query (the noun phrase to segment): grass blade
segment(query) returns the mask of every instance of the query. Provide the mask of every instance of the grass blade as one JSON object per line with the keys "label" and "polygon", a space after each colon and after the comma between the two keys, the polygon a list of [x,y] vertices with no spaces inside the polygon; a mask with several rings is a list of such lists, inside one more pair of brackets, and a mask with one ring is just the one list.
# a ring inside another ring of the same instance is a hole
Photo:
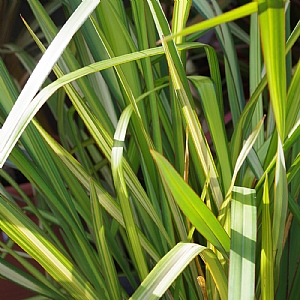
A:
{"label": "grass blade", "polygon": [[268,180],[268,176],[266,176],[264,187],[263,197],[262,214],[262,238],[261,261],[261,290],[262,300],[274,299],[274,268],[273,261],[272,238],[271,224],[270,213],[270,206]]}
{"label": "grass blade", "polygon": [[[146,262],[144,253],[142,249],[140,241],[136,228],[136,224],[131,206],[126,184],[124,176],[122,159],[123,155],[123,151],[122,138],[119,134],[119,132],[116,132],[115,139],[115,144],[112,150],[111,161],[111,165],[114,182],[124,221],[129,242],[131,249],[132,257],[135,267],[138,271],[140,279],[144,279],[148,273],[148,268]],[[124,136],[126,132],[125,130]]]}
{"label": "grass blade", "polygon": [[22,132],[16,129],[17,120],[21,119],[23,113],[30,104],[33,98],[50,72],[52,68],[59,58],[61,54],[75,33],[76,32],[98,4],[101,0],[85,0],[78,8],[65,24],[61,30],[50,45],[40,61],[39,62],[19,96],[13,108],[2,127],[0,131],[0,166],[2,167],[7,158]]}
{"label": "grass blade", "polygon": [[99,295],[97,295],[93,288],[77,269],[77,267],[64,256],[49,242],[42,231],[30,220],[23,214],[19,208],[14,205],[1,194],[0,199],[1,208],[0,215],[0,226],[10,237],[13,240],[44,267],[45,269],[61,286],[76,299],[97,299]]}
{"label": "grass blade", "polygon": [[[40,132],[47,142],[58,156],[59,158],[64,164],[77,178],[86,189],[90,190],[90,183],[91,179],[89,174],[84,169],[74,158],[74,157],[67,152],[36,123],[36,126]],[[121,226],[125,228],[125,225],[121,211],[119,206],[116,202],[104,188],[100,184],[93,180],[97,194],[99,202],[103,207]],[[150,245],[147,241],[145,237],[139,231],[139,236],[141,243],[144,248],[155,261],[160,260],[155,250]],[[139,187],[137,191],[130,190],[134,194],[139,193]],[[144,192],[143,197],[148,197]],[[138,196],[138,198],[143,198],[142,196]],[[133,186],[135,183],[133,181]],[[168,239],[168,237],[165,238]]]}
{"label": "grass blade", "polygon": [[284,5],[285,1],[279,0],[258,0],[258,12],[260,24],[261,39],[268,82],[272,107],[274,114],[277,128],[281,140],[284,141],[285,135],[286,105],[286,82],[285,37],[285,16]]}
{"label": "grass blade", "polygon": [[203,109],[210,131],[211,136],[213,140],[216,151],[219,161],[222,176],[223,190],[227,191],[230,185],[230,181],[232,176],[232,170],[228,146],[228,141],[226,137],[226,134],[224,122],[224,117],[221,112],[219,106],[218,100],[216,94],[213,81],[206,77],[196,76],[190,76],[189,79],[194,84],[198,91],[201,98]]}
{"label": "grass blade", "polygon": [[165,292],[173,282],[183,271],[188,264],[202,251],[206,249],[206,247],[199,245],[191,243],[179,243],[172,249],[163,257],[149,274],[134,294],[130,299],[134,300],[143,299],[160,299]]}
{"label": "grass blade", "polygon": [[231,212],[231,239],[230,260],[229,283],[229,299],[254,299],[255,289],[255,260],[256,238],[256,205],[255,200],[256,194],[255,190],[246,188],[238,187],[235,186],[232,191]]}
{"label": "grass blade", "polygon": [[[125,63],[129,61],[136,60],[151,56],[158,55],[164,53],[161,47],[158,48],[154,48],[143,51],[133,53],[99,62],[90,65],[78,70],[72,72],[61,77],[54,82],[50,84],[35,96],[28,106],[24,108],[22,115],[18,118],[14,119],[10,118],[14,123],[12,127],[14,128],[12,133],[9,130],[6,134],[8,137],[8,133],[13,134],[8,139],[15,144],[17,140],[31,120],[37,112],[53,93],[63,86],[77,79],[82,77],[108,68],[114,66]],[[7,145],[5,152],[0,152],[0,165],[3,165],[7,157],[10,153],[13,146],[9,147]],[[197,47],[202,44],[196,43],[188,43],[188,44],[179,49],[187,49]],[[0,77],[0,89],[3,83]]]}
{"label": "grass blade", "polygon": [[206,267],[212,277],[215,284],[219,293],[221,299],[224,300],[228,299],[228,279],[225,274],[223,267],[220,261],[217,257],[215,253],[210,249],[206,249],[200,253],[201,258],[202,258],[206,265]]}
{"label": "grass blade", "polygon": [[172,35],[165,38],[166,42],[178,36],[185,36],[196,32],[199,31],[211,28],[219,25],[223,23],[230,22],[235,20],[249,15],[253,13],[257,12],[257,4],[256,2],[252,2],[237,8],[225,13],[212,19],[207,20],[184,29],[182,31]]}
{"label": "grass blade", "polygon": [[274,185],[274,203],[273,222],[272,231],[273,249],[275,265],[274,266],[275,284],[278,285],[279,275],[280,263],[284,245],[283,243],[284,239],[284,234],[285,230],[287,213],[288,201],[288,188],[285,161],[283,150],[280,138],[278,138],[278,144],[276,160],[275,180]]}
{"label": "grass blade", "polygon": [[219,176],[209,147],[204,136],[200,123],[197,116],[191,105],[192,101],[192,96],[181,60],[178,53],[178,49],[173,42],[167,43],[164,37],[165,36],[170,33],[169,25],[158,1],[148,1],[148,4],[152,12],[157,29],[162,42],[168,64],[170,75],[176,96],[182,110],[186,124],[189,128],[192,137],[193,145],[195,151],[193,151],[196,155],[195,159],[200,163],[207,179],[209,173],[210,176],[210,187],[213,195],[213,199],[217,207],[219,208],[224,200],[219,181]]}
{"label": "grass blade", "polygon": [[247,156],[255,142],[258,136],[263,124],[264,119],[262,119],[257,125],[254,130],[250,135],[247,140],[246,140],[242,149],[240,152],[236,162],[233,174],[230,188],[226,195],[228,195],[230,194],[233,187],[238,173]]}
{"label": "grass blade", "polygon": [[109,294],[109,299],[121,299],[120,288],[119,290],[118,280],[113,259],[109,250],[107,243],[104,222],[103,224],[102,208],[99,202],[96,189],[92,181],[90,182],[91,189],[91,204],[93,224],[94,233],[97,247],[101,262],[103,275],[108,286],[107,290]]}
{"label": "grass blade", "polygon": [[[230,95],[229,100],[231,114],[233,125],[235,126],[238,120],[242,110],[245,105],[245,99],[241,74],[234,42],[230,28],[228,24],[224,23],[219,26],[214,27],[214,31],[215,31],[221,47],[224,54],[225,74],[227,88]],[[221,4],[220,1],[212,0],[211,2],[198,0],[194,0],[193,5],[206,19],[211,20],[217,16],[224,15],[220,8]],[[232,22],[231,24],[236,24]]]}
{"label": "grass blade", "polygon": [[200,233],[208,240],[226,257],[230,247],[229,244],[230,243],[229,238],[225,231],[211,211],[208,208],[195,193],[191,188],[175,170],[167,161],[163,156],[152,150],[152,154],[156,162],[164,182],[167,187],[173,195],[174,199],[187,217]]}
{"label": "grass blade", "polygon": [[[249,69],[250,83],[250,93],[252,94],[255,90],[261,80],[262,73],[261,66],[261,48],[259,26],[258,19],[258,15],[259,14],[255,13],[251,15],[250,39],[251,37],[250,48],[250,54],[249,63],[250,71]],[[260,95],[254,112],[251,121],[252,129],[254,129],[256,125],[263,117],[263,107],[262,96]],[[262,145],[264,141],[264,135],[263,131],[261,131],[254,145],[254,149],[257,151]]]}

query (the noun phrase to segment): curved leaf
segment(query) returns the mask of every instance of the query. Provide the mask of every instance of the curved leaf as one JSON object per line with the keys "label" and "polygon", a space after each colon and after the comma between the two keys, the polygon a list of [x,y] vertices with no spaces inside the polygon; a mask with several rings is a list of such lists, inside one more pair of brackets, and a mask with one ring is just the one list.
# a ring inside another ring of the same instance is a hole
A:
{"label": "curved leaf", "polygon": [[204,260],[208,268],[212,274],[218,288],[222,300],[223,299],[227,299],[227,280],[219,260],[213,252],[205,247],[194,243],[179,243],[164,256],[153,269],[130,299],[134,300],[143,299],[143,300],[150,299],[158,299],[161,297],[174,281],[183,271],[188,264],[189,264],[199,253]]}
{"label": "curved leaf", "polygon": [[[101,0],[86,0],[79,6],[62,28],[53,41],[39,62],[20,94],[11,112],[7,118],[0,131],[0,152],[1,156],[0,163],[1,168],[9,155],[16,142],[15,136],[13,133],[16,129],[17,124],[16,120],[20,119],[28,106],[29,106],[33,98],[39,89],[64,50],[72,37],[98,4]],[[17,130],[18,136],[19,137],[23,131]]]}

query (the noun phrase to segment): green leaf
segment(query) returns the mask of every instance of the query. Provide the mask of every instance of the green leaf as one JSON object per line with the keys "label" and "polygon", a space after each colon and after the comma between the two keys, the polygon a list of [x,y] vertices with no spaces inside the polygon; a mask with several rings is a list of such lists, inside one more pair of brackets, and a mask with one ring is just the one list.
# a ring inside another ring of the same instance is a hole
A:
{"label": "green leaf", "polygon": [[221,262],[214,252],[210,249],[204,249],[200,254],[201,257],[205,263],[206,267],[213,279],[219,293],[221,299],[224,300],[228,299],[228,279],[225,274],[224,269],[221,263]]}
{"label": "green leaf", "polygon": [[227,280],[221,265],[216,255],[209,249],[200,245],[192,243],[179,243],[164,256],[153,269],[130,299],[134,300],[141,299],[160,299],[174,281],[183,271],[188,264],[199,254],[203,259],[207,267],[211,273],[215,281],[221,297],[221,299],[227,299]]}
{"label": "green leaf", "polygon": [[[115,112],[111,108],[112,102],[107,92],[107,88],[102,79],[101,75],[98,74],[89,78],[85,77],[78,79],[76,82],[81,91],[97,117],[101,121],[108,132],[112,135],[114,128],[112,124],[116,122]],[[64,73],[67,73],[81,68],[82,64],[76,61],[81,59],[83,64],[87,65],[92,62],[86,48],[84,40],[80,40],[81,35],[75,35],[74,39],[78,46],[77,53],[80,58],[75,57],[69,46],[65,49],[57,63]],[[29,4],[40,27],[48,43],[51,43],[57,34],[58,30],[48,13],[39,1],[35,0],[30,0]],[[43,52],[45,52],[40,45],[41,43],[26,22],[23,20],[26,27],[36,43]],[[61,117],[56,119],[60,123],[62,122]],[[58,113],[61,113],[58,107]],[[87,22],[82,26],[84,27]],[[110,73],[113,70],[109,70]]]}
{"label": "green leaf", "polygon": [[171,250],[159,261],[130,299],[134,300],[143,299],[159,299],[165,292],[173,282],[183,271],[188,264],[202,251],[207,248],[206,247],[191,243],[179,243]]}
{"label": "green leaf", "polygon": [[156,162],[167,190],[169,189],[178,205],[187,217],[200,233],[210,242],[226,257],[230,247],[230,240],[227,234],[214,215],[195,193],[192,189],[175,170],[166,159],[155,151],[151,151],[152,154]]}
{"label": "green leaf", "polygon": [[[189,14],[192,3],[192,1],[188,0],[183,0],[181,1],[175,1],[174,4],[174,9],[172,23],[172,31],[175,33],[180,32],[186,24]],[[178,36],[174,41],[178,44],[182,43],[183,39],[182,36]]]}
{"label": "green leaf", "polygon": [[238,8],[232,10],[214,18],[207,20],[184,29],[181,31],[175,34],[166,37],[165,40],[168,41],[178,36],[185,36],[194,33],[198,31],[203,30],[217,26],[223,23],[230,22],[239,18],[241,18],[249,15],[257,11],[257,4],[254,0],[254,2],[249,3]]}
{"label": "green leaf", "polygon": [[[242,147],[243,137],[244,139],[243,132],[244,128],[248,128],[249,122],[252,118],[253,112],[260,95],[263,91],[267,84],[267,80],[266,76],[264,76],[252,94],[242,113],[237,125],[235,128],[232,139],[231,144],[232,161],[235,163],[240,151]],[[292,47],[298,39],[300,34],[300,20],[295,27],[288,40],[286,46],[286,55],[290,51]]]}
{"label": "green leaf", "polygon": [[[46,78],[57,61],[74,34],[80,27],[98,4],[101,0],[87,0],[82,3],[62,28],[53,41],[37,65],[19,96],[11,112],[7,118],[0,131],[0,166],[2,167],[22,132],[23,131],[17,129],[16,126],[24,113]],[[16,130],[17,134],[13,134]]]}
{"label": "green leaf", "polygon": [[227,195],[229,195],[230,194],[233,187],[238,173],[249,153],[257,138],[262,127],[264,119],[262,119],[257,125],[247,139],[244,144],[243,147],[240,152],[236,162],[232,178],[231,183],[230,189],[228,190]]}
{"label": "green leaf", "polygon": [[[14,112],[12,112],[14,117],[9,117],[10,123],[12,127],[6,131],[1,129],[0,133],[4,135],[10,141],[6,142],[11,146],[6,146],[6,150],[2,152],[0,150],[0,165],[4,163],[11,150],[26,127],[37,112],[53,93],[63,86],[81,77],[121,64],[134,60],[145,58],[151,56],[162,54],[163,52],[162,48],[160,47],[124,55],[122,56],[95,63],[62,76],[54,82],[50,84],[37,94],[27,107],[23,107],[22,103],[20,104],[15,104]],[[197,47],[202,44],[196,43],[188,43],[180,49],[185,49]],[[0,77],[0,83],[2,86],[2,81]],[[21,115],[20,112],[24,112]]]}
{"label": "green leaf", "polygon": [[228,146],[228,141],[226,137],[226,134],[224,122],[224,117],[218,103],[213,81],[208,78],[200,76],[190,76],[189,79],[196,87],[200,95],[204,113],[210,130],[210,132],[216,151],[218,157],[222,176],[223,190],[227,191],[229,188],[232,175],[232,170]]}
{"label": "green leaf", "polygon": [[284,141],[285,137],[286,104],[286,71],[285,48],[285,14],[284,7],[285,1],[281,0],[257,0],[258,6],[258,13],[260,25],[262,47],[263,49],[264,59],[271,101],[277,127],[281,140]]}
{"label": "green leaf", "polygon": [[[230,110],[233,124],[234,128],[240,116],[241,112],[245,105],[245,98],[243,88],[243,84],[235,46],[231,31],[229,24],[236,24],[232,22],[228,24],[227,23],[223,23],[218,26],[214,26],[214,30],[221,47],[224,54],[225,73],[226,83],[227,89],[230,96],[229,98]],[[214,20],[216,16],[223,17],[224,14],[219,6],[221,6],[220,1],[213,0],[209,2],[208,1],[194,0],[193,5],[199,12],[202,15],[209,21]]]}
{"label": "green leaf", "polygon": [[299,226],[300,224],[300,208],[299,206],[291,196],[289,194],[289,198],[288,201],[289,201],[288,205],[289,209],[293,215],[293,218],[294,216],[296,222],[297,222]]}
{"label": "green leaf", "polygon": [[99,298],[94,289],[73,263],[66,258],[54,245],[49,242],[42,230],[23,214],[22,211],[3,195],[0,195],[0,202],[1,206],[0,217],[0,228],[13,240],[40,264],[69,294],[76,299],[89,299],[91,300]]}
{"label": "green leaf", "polygon": [[266,176],[264,187],[263,197],[262,214],[262,238],[261,261],[260,269],[261,281],[261,290],[262,300],[274,299],[274,267],[273,260],[272,237],[271,225],[270,212],[270,204],[269,195],[268,176]]}
{"label": "green leaf", "polygon": [[122,159],[123,155],[123,146],[117,146],[118,142],[123,142],[115,135],[115,145],[112,149],[111,165],[114,182],[123,217],[128,238],[131,250],[133,262],[135,265],[135,267],[138,271],[140,279],[144,279],[149,272],[145,258],[145,254],[142,249],[141,243],[139,237],[137,233],[136,224],[133,213],[124,176]]}
{"label": "green leaf", "polygon": [[103,276],[107,285],[107,291],[109,295],[110,299],[121,299],[121,296],[118,279],[113,259],[110,252],[107,242],[106,237],[106,230],[104,223],[103,224],[102,208],[99,202],[95,186],[91,180],[90,186],[91,194],[90,193],[91,203],[91,207],[93,223],[93,229],[95,237],[96,245],[99,255],[102,267]]}
{"label": "green leaf", "polygon": [[287,211],[288,203],[288,188],[285,161],[283,150],[280,138],[278,138],[278,145],[276,159],[275,179],[274,186],[274,207],[272,229],[273,252],[275,264],[274,267],[275,281],[276,286],[279,280],[279,274],[280,264],[283,248],[284,235],[286,224]]}
{"label": "green leaf", "polygon": [[[85,188],[89,190],[90,188],[91,177],[84,168],[80,165],[78,161],[63,148],[51,137],[45,131],[40,125],[36,124],[35,125],[47,142],[51,147],[68,170],[72,172]],[[96,190],[99,202],[104,209],[123,227],[125,228],[125,226],[122,214],[120,210],[120,207],[108,192],[97,182],[93,180],[94,185]],[[159,259],[158,255],[154,249],[149,243],[142,233],[139,231],[139,236],[141,243],[144,248],[154,260],[154,261],[158,261]],[[132,191],[133,194],[137,193],[138,199],[143,198],[142,196],[147,197],[147,196],[143,189],[138,188],[140,187],[134,187],[138,189]],[[139,195],[140,191],[144,194]],[[132,174],[126,176],[132,177]],[[138,183],[132,182],[133,185]],[[154,216],[154,219],[158,218]],[[147,203],[149,201],[147,198]],[[130,169],[126,169],[129,171]],[[157,226],[161,226],[160,224]]]}
{"label": "green leaf", "polygon": [[228,299],[254,299],[255,291],[255,263],[256,241],[256,230],[257,232],[256,223],[257,222],[256,215],[256,202],[255,204],[256,193],[254,189],[251,189],[235,186],[232,191],[231,208],[231,247],[230,251],[229,294]]}
{"label": "green leaf", "polygon": [[151,1],[147,1],[153,15],[157,30],[161,39],[166,57],[175,95],[176,95],[176,99],[182,110],[185,122],[184,126],[188,126],[192,137],[193,147],[195,151],[192,151],[195,160],[199,162],[206,177],[210,176],[210,187],[213,195],[213,199],[217,207],[219,209],[223,201],[223,196],[220,185],[219,177],[211,152],[204,135],[200,123],[196,114],[192,107],[192,97],[191,93],[182,63],[179,56],[177,46],[172,42],[167,43],[164,36],[170,33],[169,25],[163,12],[161,7],[157,1]]}
{"label": "green leaf", "polygon": [[[132,116],[133,110],[134,112],[132,105],[128,105],[123,111],[119,119],[114,137],[114,145],[120,145],[120,148],[123,148],[125,144],[125,138],[128,127],[129,122]],[[143,204],[143,206],[149,216],[151,216],[153,219],[169,245],[173,244],[172,243],[168,236],[168,235],[162,223],[158,214],[154,210],[150,202]],[[137,104],[142,100],[143,100],[148,96],[156,91],[157,91],[164,87],[164,85],[147,92],[142,95],[135,100]],[[119,149],[119,153],[117,153],[115,148],[114,153],[112,150],[112,159],[118,160],[122,157],[122,153],[121,149]],[[122,184],[124,184],[123,171],[119,172],[119,169],[117,177],[117,181],[122,175]],[[115,185],[120,188],[120,183]],[[148,200],[144,199],[144,203]],[[126,189],[126,186],[124,186],[123,189]],[[121,155],[118,157],[115,155]],[[113,157],[113,153],[114,155],[115,157]]]}
{"label": "green leaf", "polygon": [[[251,15],[250,39],[251,37],[250,48],[249,73],[250,79],[249,86],[251,95],[255,90],[261,80],[262,75],[261,56],[261,48],[259,27],[258,16],[259,14],[255,13]],[[263,108],[262,95],[260,95],[254,112],[251,120],[252,130],[256,125],[263,117]],[[261,131],[254,145],[254,149],[257,151],[262,145],[264,141],[264,133],[265,132]]]}

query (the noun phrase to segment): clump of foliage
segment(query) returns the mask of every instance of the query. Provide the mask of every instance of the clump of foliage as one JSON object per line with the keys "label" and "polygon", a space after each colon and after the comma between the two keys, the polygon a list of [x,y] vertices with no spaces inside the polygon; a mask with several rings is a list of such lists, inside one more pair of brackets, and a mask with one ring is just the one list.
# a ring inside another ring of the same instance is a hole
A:
{"label": "clump of foliage", "polygon": [[[292,49],[300,34],[300,22],[291,28],[289,4],[281,0],[257,0],[226,10],[231,1],[175,0],[172,9],[164,9],[167,4],[152,0],[130,1],[126,8],[121,0],[75,0],[53,1],[51,8],[62,6],[68,19],[59,31],[44,8],[38,0],[27,0],[42,31],[36,33],[24,22],[43,55],[38,63],[26,52],[17,53],[20,61],[31,74],[21,92],[0,60],[0,119],[3,125],[0,134],[1,166],[12,163],[31,183],[39,196],[37,205],[21,193],[27,205],[21,210],[14,199],[1,188],[0,203],[0,227],[9,237],[8,242],[1,242],[0,275],[50,299],[126,299],[130,297],[120,281],[125,277],[135,291],[131,299],[239,299],[243,298],[282,299],[295,299],[299,297],[299,238],[299,136],[300,76],[299,57],[293,57]],[[188,76],[186,70],[187,54],[189,50],[206,56],[210,74]],[[57,139],[53,138],[34,117],[46,101],[57,123]],[[237,41],[249,46],[249,62],[243,70],[249,76],[249,98],[247,102],[235,45]],[[213,46],[199,42],[199,38],[213,28],[222,52],[217,54]],[[37,270],[19,253],[12,250],[14,242],[43,267],[44,274]],[[224,89],[228,99],[228,112],[232,120],[231,133],[224,126]],[[14,255],[29,272],[17,269],[5,260],[7,253]],[[200,14],[204,20],[186,28],[187,23],[195,14]],[[245,17],[249,20],[249,32],[235,21]],[[25,213],[29,211],[39,219],[37,226]],[[6,180],[17,186],[5,171],[0,171]],[[52,70],[57,78],[51,81],[48,76]],[[40,39],[42,35],[48,43],[47,49]],[[54,227],[60,227],[60,236],[54,232]],[[221,74],[219,64],[221,60],[224,67]],[[171,14],[171,28],[167,12]],[[205,120],[207,131],[201,126]]]}

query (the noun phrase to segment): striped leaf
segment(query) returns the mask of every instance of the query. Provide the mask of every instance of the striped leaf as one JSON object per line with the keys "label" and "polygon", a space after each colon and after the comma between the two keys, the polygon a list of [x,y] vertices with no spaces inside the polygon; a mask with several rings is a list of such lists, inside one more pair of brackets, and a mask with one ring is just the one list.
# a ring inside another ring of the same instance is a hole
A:
{"label": "striped leaf", "polygon": [[208,208],[195,193],[191,188],[175,170],[168,162],[165,158],[156,152],[152,151],[152,154],[156,162],[167,189],[169,189],[178,205],[187,217],[200,233],[222,253],[226,257],[229,250],[229,238],[225,231],[211,211]]}
{"label": "striped leaf", "polygon": [[261,276],[261,291],[262,299],[265,300],[270,299],[274,299],[274,267],[273,260],[272,237],[271,225],[270,210],[270,204],[269,193],[268,178],[266,175],[266,179],[264,185],[263,199],[262,212],[262,233],[261,264],[260,268]]}
{"label": "striped leaf", "polygon": [[13,240],[40,264],[56,281],[60,283],[65,290],[76,299],[97,299],[99,296],[94,289],[83,275],[74,264],[68,259],[57,249],[49,241],[45,236],[41,229],[25,216],[19,208],[14,205],[5,197],[1,194],[0,199],[1,208],[0,217],[0,226],[10,237]]}
{"label": "striped leaf", "polygon": [[285,13],[284,8],[285,0],[257,0],[258,6],[258,13],[260,25],[261,38],[267,77],[271,101],[278,132],[281,139],[283,141],[285,137],[286,104],[286,76],[285,43]]}
{"label": "striped leaf", "polygon": [[238,187],[235,186],[232,191],[231,206],[231,239],[230,258],[229,285],[229,299],[254,299],[255,291],[255,264],[256,242],[256,224],[257,220],[256,215],[256,204],[255,202],[256,194],[255,190],[246,188]]}

